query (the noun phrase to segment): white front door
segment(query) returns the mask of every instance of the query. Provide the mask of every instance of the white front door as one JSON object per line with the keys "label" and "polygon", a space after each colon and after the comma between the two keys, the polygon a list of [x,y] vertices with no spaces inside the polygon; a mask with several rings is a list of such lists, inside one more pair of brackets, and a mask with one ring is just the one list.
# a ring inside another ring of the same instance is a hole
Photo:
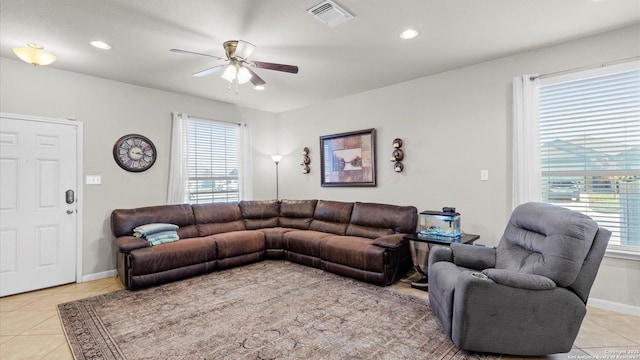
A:
{"label": "white front door", "polygon": [[2,115],[0,121],[0,297],[76,281],[76,262],[77,214],[76,196],[77,188],[77,134],[75,126],[61,122],[38,121]]}

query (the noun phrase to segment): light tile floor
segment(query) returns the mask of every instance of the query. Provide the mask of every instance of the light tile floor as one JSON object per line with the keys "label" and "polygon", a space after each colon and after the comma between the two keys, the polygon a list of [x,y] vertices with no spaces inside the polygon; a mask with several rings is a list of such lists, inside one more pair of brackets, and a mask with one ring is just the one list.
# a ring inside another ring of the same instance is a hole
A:
{"label": "light tile floor", "polygon": [[[84,283],[65,285],[33,292],[0,298],[0,360],[25,359],[33,360],[40,359],[73,359],[62,329],[57,312],[57,304],[118,290],[123,288],[118,278],[113,277]],[[539,359],[612,359],[640,360],[640,317],[589,307],[577,339],[571,352],[567,354],[557,354]],[[426,292],[410,288],[410,282],[417,274],[411,274],[394,286],[418,296],[427,296]],[[516,359],[516,357],[503,357],[507,359]],[[538,359],[530,356],[526,359]]]}

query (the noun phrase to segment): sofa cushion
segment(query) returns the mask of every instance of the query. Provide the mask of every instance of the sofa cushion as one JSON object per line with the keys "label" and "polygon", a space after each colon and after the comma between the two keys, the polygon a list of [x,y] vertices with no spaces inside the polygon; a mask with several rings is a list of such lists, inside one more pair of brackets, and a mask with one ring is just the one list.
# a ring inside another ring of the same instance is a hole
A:
{"label": "sofa cushion", "polygon": [[174,224],[180,227],[177,234],[182,238],[198,237],[198,233],[196,229],[194,214],[191,205],[185,204],[183,205],[167,205],[146,207],[131,209],[117,209],[112,211],[111,218],[111,227],[113,235],[116,237],[127,235],[132,235],[135,227],[147,224],[161,222]]}
{"label": "sofa cushion", "polygon": [[232,203],[214,203],[212,204],[198,204],[192,205],[197,229],[199,236],[206,236],[221,233],[245,230],[245,224],[238,204]]}
{"label": "sofa cushion", "polygon": [[305,230],[308,230],[313,219],[315,209],[317,204],[317,200],[289,200],[283,199],[280,203],[280,215],[279,222],[282,227]]}
{"label": "sofa cushion", "polygon": [[149,274],[165,271],[182,267],[216,260],[217,256],[217,251],[216,244],[213,240],[205,238],[190,238],[170,243],[149,247],[137,249],[130,253],[130,261],[133,276]]}
{"label": "sofa cushion", "polygon": [[265,234],[265,249],[273,249],[284,250],[285,248],[283,237],[286,232],[295,231],[295,229],[278,227],[276,228],[269,228],[261,229],[259,230]]}
{"label": "sofa cushion", "polygon": [[217,259],[221,259],[248,254],[265,250],[265,236],[263,232],[256,230],[243,230],[217,234],[207,237],[216,243],[217,249]]}
{"label": "sofa cushion", "polygon": [[377,272],[384,272],[384,267],[385,263],[384,259],[385,249],[372,244],[375,240],[367,238],[351,236],[331,236],[323,239],[321,246],[321,259],[327,261],[344,265],[363,270]]}
{"label": "sofa cushion", "polygon": [[266,228],[271,228],[279,226],[278,218],[279,214],[279,204],[277,200],[265,200],[263,201],[241,201],[238,203],[244,220],[246,229],[251,230]]}
{"label": "sofa cushion", "polygon": [[561,287],[566,287],[575,281],[594,240],[598,227],[597,223],[585,215],[565,208],[549,204],[532,202],[518,206],[513,212],[496,250],[496,268],[503,269],[548,277]]}
{"label": "sofa cushion", "polygon": [[309,230],[304,231],[298,230],[283,233],[283,243],[288,251],[315,257],[320,259],[321,251],[321,245],[325,239],[333,235],[334,234]]}
{"label": "sofa cushion", "polygon": [[314,213],[314,218],[311,223],[309,229],[311,230],[339,235],[345,235],[351,216],[354,203],[318,200]]}
{"label": "sofa cushion", "polygon": [[355,202],[346,235],[375,238],[396,233],[412,233],[416,231],[417,223],[417,209],[412,206],[399,206],[384,204]]}

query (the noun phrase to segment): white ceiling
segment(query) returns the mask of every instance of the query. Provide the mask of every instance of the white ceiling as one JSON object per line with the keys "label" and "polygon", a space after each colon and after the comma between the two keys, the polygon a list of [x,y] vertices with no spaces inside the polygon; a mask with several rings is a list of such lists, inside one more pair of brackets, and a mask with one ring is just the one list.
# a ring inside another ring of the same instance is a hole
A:
{"label": "white ceiling", "polygon": [[[444,71],[634,24],[640,22],[640,0],[335,0],[339,5],[354,15],[355,19],[332,28],[321,23],[305,11],[320,2],[319,0],[0,0],[0,56],[15,59],[12,48],[25,46],[27,42],[40,43],[58,59],[51,67],[139,85],[207,98],[272,112],[282,112],[331,99],[386,86]],[[250,84],[240,85],[238,94],[228,90],[228,83],[217,74],[199,78],[190,74],[223,63],[212,58],[171,53],[168,49],[177,48],[224,57],[223,41],[240,38],[257,45],[250,60],[299,65],[299,74],[292,74],[262,69],[255,70],[267,83],[267,91],[255,91]],[[400,40],[398,34],[409,26],[421,32],[414,40]],[[88,44],[90,40],[101,40],[113,45],[109,51],[95,49]]]}

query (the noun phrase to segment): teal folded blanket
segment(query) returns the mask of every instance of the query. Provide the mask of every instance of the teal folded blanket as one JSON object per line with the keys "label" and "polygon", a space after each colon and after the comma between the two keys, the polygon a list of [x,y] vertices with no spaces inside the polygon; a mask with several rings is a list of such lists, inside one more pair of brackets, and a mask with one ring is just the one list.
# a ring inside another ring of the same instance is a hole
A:
{"label": "teal folded blanket", "polygon": [[144,237],[162,232],[169,231],[177,231],[179,227],[177,225],[165,223],[152,223],[150,224],[142,225],[134,228],[134,236],[139,237]]}
{"label": "teal folded blanket", "polygon": [[145,237],[151,246],[168,243],[173,242],[179,240],[179,237],[176,231],[165,231],[146,236]]}

